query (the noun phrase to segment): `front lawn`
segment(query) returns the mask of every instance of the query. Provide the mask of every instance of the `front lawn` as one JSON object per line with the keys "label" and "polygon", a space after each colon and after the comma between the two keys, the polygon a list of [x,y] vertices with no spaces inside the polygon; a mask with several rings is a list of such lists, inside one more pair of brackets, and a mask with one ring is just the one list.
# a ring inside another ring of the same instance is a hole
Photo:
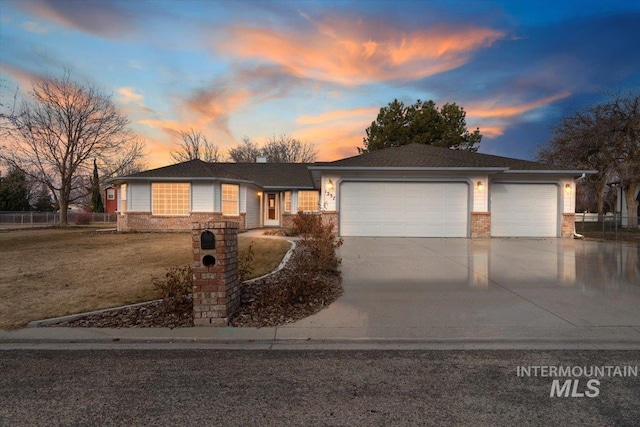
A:
{"label": "front lawn", "polygon": [[[89,229],[72,227],[67,229],[43,229],[23,230],[0,233],[0,329],[23,327],[30,321],[151,300],[158,297],[150,279],[164,275],[167,267],[187,265],[192,262],[191,235],[184,233],[133,233],[129,234],[97,233]],[[267,239],[251,239],[239,235],[239,250],[242,254],[251,243],[254,254],[252,277],[257,277],[275,269],[290,246],[287,241]]]}

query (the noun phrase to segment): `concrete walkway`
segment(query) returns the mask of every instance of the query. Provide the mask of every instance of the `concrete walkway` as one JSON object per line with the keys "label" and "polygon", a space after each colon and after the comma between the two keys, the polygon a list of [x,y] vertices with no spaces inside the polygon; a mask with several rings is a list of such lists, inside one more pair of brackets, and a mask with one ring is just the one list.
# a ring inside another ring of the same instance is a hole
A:
{"label": "concrete walkway", "polygon": [[315,315],[292,324],[271,328],[146,328],[134,329],[62,328],[30,328],[13,331],[0,331],[0,349],[27,348],[258,348],[262,349],[337,348],[370,349],[382,348],[423,349],[640,349],[640,249],[635,246],[563,239],[383,239],[347,238],[342,249],[344,295],[329,307]]}

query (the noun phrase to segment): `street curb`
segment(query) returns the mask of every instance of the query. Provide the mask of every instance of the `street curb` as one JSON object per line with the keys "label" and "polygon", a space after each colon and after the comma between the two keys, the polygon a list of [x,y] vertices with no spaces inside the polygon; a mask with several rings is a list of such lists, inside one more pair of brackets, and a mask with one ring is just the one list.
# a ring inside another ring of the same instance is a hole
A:
{"label": "street curb", "polygon": [[640,351],[640,341],[612,340],[598,340],[594,341],[576,340],[532,339],[525,340],[513,339],[426,339],[422,340],[410,339],[360,339],[342,340],[256,339],[247,338],[241,339],[234,339],[227,337],[215,339],[187,338],[170,338],[154,339],[136,338],[132,339],[110,336],[112,337],[75,339],[6,339],[0,341],[0,351],[11,350],[130,350],[179,350],[202,349],[269,350],[283,351],[292,350],[347,350],[356,351],[379,350],[537,350],[565,350],[584,351],[589,350],[612,351]]}

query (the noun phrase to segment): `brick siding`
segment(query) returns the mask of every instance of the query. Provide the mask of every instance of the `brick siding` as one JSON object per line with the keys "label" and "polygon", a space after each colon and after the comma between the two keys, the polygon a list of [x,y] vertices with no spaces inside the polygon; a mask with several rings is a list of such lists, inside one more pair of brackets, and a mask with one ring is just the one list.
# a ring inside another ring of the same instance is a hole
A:
{"label": "brick siding", "polygon": [[562,213],[562,220],[561,233],[562,237],[572,237],[575,229],[575,213]]}
{"label": "brick siding", "polygon": [[183,216],[173,216],[153,215],[149,212],[129,212],[117,215],[117,230],[124,232],[133,232],[131,231],[146,232],[152,231],[161,232],[189,232],[194,222],[206,222],[233,221],[239,224],[240,229],[245,229],[245,213],[233,217],[223,216],[222,213],[193,213]]}
{"label": "brick siding", "polygon": [[471,238],[491,237],[491,212],[471,212]]}

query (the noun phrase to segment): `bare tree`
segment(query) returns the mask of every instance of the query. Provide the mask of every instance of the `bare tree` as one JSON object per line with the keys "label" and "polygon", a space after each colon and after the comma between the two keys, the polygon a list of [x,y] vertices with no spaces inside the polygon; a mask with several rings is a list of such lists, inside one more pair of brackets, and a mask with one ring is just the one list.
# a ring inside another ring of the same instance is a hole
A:
{"label": "bare tree", "polygon": [[261,155],[262,153],[259,147],[252,141],[248,137],[244,137],[241,143],[238,144],[238,146],[229,150],[229,157],[233,162],[240,163],[252,163],[256,162],[256,157]]}
{"label": "bare tree", "polygon": [[607,185],[613,178],[613,172],[611,166],[614,158],[607,140],[608,136],[604,123],[605,117],[604,109],[600,106],[595,106],[588,109],[563,118],[558,125],[554,127],[554,132],[552,138],[546,145],[539,149],[537,157],[542,162],[570,168],[577,168],[598,170],[597,174],[587,177],[580,189],[584,188],[588,192],[596,195],[597,212],[601,217],[604,213],[604,202]]}
{"label": "bare tree", "polygon": [[313,143],[303,143],[299,140],[283,134],[278,137],[274,135],[269,138],[262,149],[262,155],[267,156],[269,163],[309,163],[314,162],[317,155],[317,151]]}
{"label": "bare tree", "polygon": [[555,127],[552,139],[538,151],[538,160],[563,166],[598,170],[598,174],[587,178],[585,184],[597,194],[597,204],[599,216],[604,213],[606,184],[616,180],[620,181],[627,202],[630,227],[637,227],[637,218],[635,192],[640,182],[640,92],[624,96],[616,95],[608,102],[594,106],[562,119],[559,125]]}
{"label": "bare tree", "polygon": [[80,194],[86,194],[87,178],[91,175],[92,160],[96,158],[100,169],[115,171],[123,169],[143,157],[143,145],[128,129],[129,120],[117,110],[110,97],[94,86],[81,84],[71,80],[67,72],[62,78],[41,79],[33,83],[30,100],[22,102],[6,145],[0,152],[0,160],[19,169],[36,181],[48,186],[60,210],[60,225],[68,225],[67,209],[70,202]]}
{"label": "bare tree", "polygon": [[181,131],[180,134],[181,141],[178,150],[169,152],[171,156],[177,163],[198,159],[207,162],[219,162],[224,161],[224,155],[220,151],[218,146],[212,143],[199,131],[192,129],[188,132]]}
{"label": "bare tree", "polygon": [[9,136],[10,131],[15,125],[17,117],[16,106],[18,91],[17,86],[13,94],[10,102],[4,101],[4,94],[7,86],[4,80],[0,80],[0,137],[5,138]]}
{"label": "bare tree", "polygon": [[638,214],[635,193],[640,183],[640,91],[626,96],[617,95],[607,106],[609,114],[609,127],[613,141],[614,162],[613,168],[619,179],[627,205],[628,224],[630,228],[638,228]]}

